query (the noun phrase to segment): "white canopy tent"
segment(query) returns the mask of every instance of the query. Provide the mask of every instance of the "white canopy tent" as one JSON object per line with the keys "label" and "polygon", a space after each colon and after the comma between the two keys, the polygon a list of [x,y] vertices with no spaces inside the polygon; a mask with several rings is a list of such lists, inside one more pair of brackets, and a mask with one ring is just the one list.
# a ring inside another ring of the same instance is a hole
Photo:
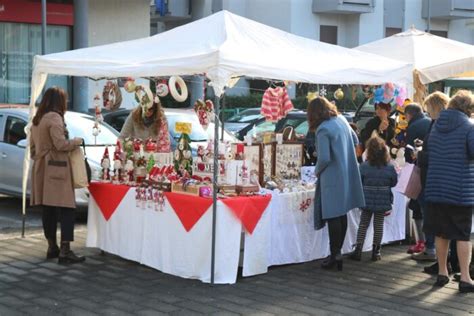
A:
{"label": "white canopy tent", "polygon": [[[474,71],[474,46],[460,42],[444,38],[420,31],[412,27],[410,30],[376,41],[354,48],[360,51],[372,53],[404,62],[412,65],[413,78],[410,80],[411,84],[409,88],[414,87],[418,90],[423,90],[423,85],[429,83],[458,75],[466,72],[470,72]],[[423,91],[417,91],[418,98],[422,96]]]}
{"label": "white canopy tent", "polygon": [[[32,78],[32,88],[30,106],[30,122],[35,112],[35,103],[46,81],[48,74],[91,77],[92,78],[115,77],[145,77],[200,74],[206,76],[218,97],[222,95],[231,78],[243,76],[299,82],[330,84],[381,84],[387,82],[402,84],[410,83],[409,65],[379,56],[319,42],[294,35],[227,12],[222,11],[208,17],[151,37],[135,40],[41,56],[35,56]],[[25,208],[26,185],[29,166],[29,150],[27,149],[24,162],[23,179],[23,213]],[[218,124],[215,124],[215,135],[218,135]],[[216,97],[216,113],[220,106]],[[214,144],[217,146],[217,136]],[[27,133],[29,139],[29,127]],[[214,170],[218,170],[216,164]]]}

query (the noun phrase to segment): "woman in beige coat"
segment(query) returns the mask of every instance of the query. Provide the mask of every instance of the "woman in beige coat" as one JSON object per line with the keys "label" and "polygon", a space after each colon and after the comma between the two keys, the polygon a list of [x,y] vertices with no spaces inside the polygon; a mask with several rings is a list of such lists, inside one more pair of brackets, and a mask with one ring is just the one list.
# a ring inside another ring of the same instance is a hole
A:
{"label": "woman in beige coat", "polygon": [[[33,161],[31,204],[43,206],[43,227],[45,236],[48,241],[47,259],[58,258],[58,263],[64,264],[82,262],[86,258],[76,256],[70,249],[70,244],[73,240],[74,226],[75,197],[74,193],[72,173],[68,154],[82,144],[83,140],[80,138],[68,139],[68,132],[65,125],[64,116],[67,109],[67,94],[62,88],[52,87],[46,91],[33,121],[31,132],[31,157]],[[61,222],[61,248],[57,246],[56,236],[58,216]]]}

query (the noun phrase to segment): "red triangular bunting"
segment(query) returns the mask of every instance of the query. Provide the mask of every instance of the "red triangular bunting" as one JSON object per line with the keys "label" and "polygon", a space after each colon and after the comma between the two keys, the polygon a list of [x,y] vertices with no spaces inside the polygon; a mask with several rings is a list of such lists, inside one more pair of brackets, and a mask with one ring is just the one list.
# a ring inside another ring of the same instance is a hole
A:
{"label": "red triangular bunting", "polygon": [[165,195],[168,201],[180,220],[185,230],[189,232],[192,228],[202,216],[209,208],[212,204],[212,199],[193,196],[178,193],[166,192]]}
{"label": "red triangular bunting", "polygon": [[250,234],[252,234],[261,217],[263,213],[267,207],[271,199],[271,195],[264,196],[240,197],[225,199],[221,200],[224,204],[232,210],[235,215],[239,218],[246,229]]}
{"label": "red triangular bunting", "polygon": [[113,214],[120,203],[130,188],[129,186],[121,185],[117,185],[106,183],[96,183],[90,183],[89,187],[89,191],[99,207],[105,219],[108,221]]}

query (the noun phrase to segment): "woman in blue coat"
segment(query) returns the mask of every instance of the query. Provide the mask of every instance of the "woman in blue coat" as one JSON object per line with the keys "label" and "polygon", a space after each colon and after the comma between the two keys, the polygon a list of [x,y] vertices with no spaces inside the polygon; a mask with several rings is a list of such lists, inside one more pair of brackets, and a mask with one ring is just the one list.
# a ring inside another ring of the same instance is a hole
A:
{"label": "woman in blue coat", "polygon": [[460,292],[474,292],[474,283],[469,274],[469,265],[472,251],[470,242],[472,221],[472,214],[474,206],[474,124],[469,119],[474,110],[474,97],[470,91],[461,90],[449,101],[448,109],[441,112],[439,117],[433,127],[429,138],[428,155],[428,167],[425,191],[425,199],[429,204],[429,215],[425,222],[425,231],[436,236],[436,249],[439,271],[436,286],[445,286],[449,281],[447,262],[448,249],[450,240],[456,240],[461,276],[459,287]]}
{"label": "woman in blue coat", "polygon": [[323,262],[322,267],[328,269],[336,267],[342,271],[342,261],[341,250],[347,230],[347,213],[352,209],[365,206],[365,204],[360,175],[355,150],[355,146],[357,142],[357,137],[344,117],[338,114],[336,106],[323,97],[317,97],[308,105],[307,113],[310,131],[316,131],[316,143],[317,163],[315,169],[318,180],[315,201],[315,229],[320,229],[324,227],[326,221],[328,222],[331,256]]}

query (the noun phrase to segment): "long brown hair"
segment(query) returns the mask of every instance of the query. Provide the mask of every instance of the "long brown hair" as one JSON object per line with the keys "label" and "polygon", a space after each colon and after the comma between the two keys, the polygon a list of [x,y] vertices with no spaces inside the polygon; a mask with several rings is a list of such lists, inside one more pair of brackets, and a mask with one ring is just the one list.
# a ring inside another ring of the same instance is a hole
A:
{"label": "long brown hair", "polygon": [[46,90],[44,94],[35,116],[33,119],[33,123],[36,127],[40,123],[41,119],[46,113],[51,112],[55,112],[59,114],[64,118],[64,115],[67,109],[67,95],[66,91],[59,87],[54,86]]}
{"label": "long brown hair", "polygon": [[333,103],[329,102],[326,98],[322,97],[317,97],[311,101],[308,105],[307,110],[307,117],[309,125],[309,130],[314,133],[322,122],[338,115],[337,107]]}
{"label": "long brown hair", "polygon": [[[160,103],[158,103],[154,102],[153,106],[154,114],[154,121],[152,125],[152,129],[156,134],[157,136],[161,127],[161,123],[165,115]],[[137,125],[143,128],[144,126],[143,118],[142,113],[143,110],[141,106],[139,106],[133,110],[132,118]]]}
{"label": "long brown hair", "polygon": [[383,139],[377,136],[373,136],[365,143],[367,154],[367,160],[371,166],[382,167],[387,165],[390,160],[390,158],[386,143]]}

